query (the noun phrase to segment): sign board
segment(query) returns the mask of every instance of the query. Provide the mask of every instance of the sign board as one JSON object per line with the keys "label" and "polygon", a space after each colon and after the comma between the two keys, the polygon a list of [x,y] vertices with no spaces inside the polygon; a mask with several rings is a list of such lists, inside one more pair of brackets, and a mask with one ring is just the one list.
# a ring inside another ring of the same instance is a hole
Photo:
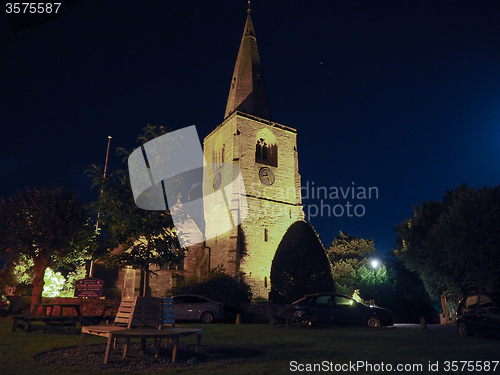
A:
{"label": "sign board", "polygon": [[78,280],[75,287],[75,291],[74,296],[77,297],[102,297],[103,293],[103,285],[104,281],[100,279],[90,277],[84,279]]}

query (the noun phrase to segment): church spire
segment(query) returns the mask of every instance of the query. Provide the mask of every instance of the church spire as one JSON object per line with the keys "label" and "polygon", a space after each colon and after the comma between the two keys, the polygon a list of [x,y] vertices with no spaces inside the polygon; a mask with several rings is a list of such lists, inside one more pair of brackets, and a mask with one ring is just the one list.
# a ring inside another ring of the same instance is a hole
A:
{"label": "church spire", "polygon": [[266,119],[271,120],[271,115],[267,92],[263,78],[262,70],[251,14],[250,1],[248,1],[247,16],[246,22],[237,57],[230,88],[224,119],[226,118],[236,110]]}

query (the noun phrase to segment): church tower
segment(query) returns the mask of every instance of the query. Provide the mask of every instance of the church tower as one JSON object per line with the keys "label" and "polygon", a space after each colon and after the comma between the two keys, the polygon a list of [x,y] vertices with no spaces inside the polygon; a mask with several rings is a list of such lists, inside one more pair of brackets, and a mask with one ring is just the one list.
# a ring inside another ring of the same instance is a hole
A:
{"label": "church tower", "polygon": [[[298,169],[297,132],[293,128],[274,122],[272,118],[258,50],[250,7],[247,11],[247,17],[233,73],[223,122],[204,139],[204,154],[213,176],[224,164],[231,163],[240,168],[244,186],[234,185],[229,204],[232,216],[237,217],[244,211],[246,216],[240,225],[225,233],[216,233],[216,237],[206,240],[206,246],[210,251],[209,267],[214,268],[221,264],[225,271],[233,275],[242,275],[252,289],[253,297],[267,298],[271,287],[270,278],[272,263],[279,244],[288,228],[295,222],[304,219],[301,197],[301,182]],[[203,195],[207,196],[219,188],[215,179],[211,179],[203,188]],[[213,208],[205,216],[205,223],[209,226],[220,218]],[[244,195],[246,199],[246,206],[241,208],[241,200],[233,198]]]}

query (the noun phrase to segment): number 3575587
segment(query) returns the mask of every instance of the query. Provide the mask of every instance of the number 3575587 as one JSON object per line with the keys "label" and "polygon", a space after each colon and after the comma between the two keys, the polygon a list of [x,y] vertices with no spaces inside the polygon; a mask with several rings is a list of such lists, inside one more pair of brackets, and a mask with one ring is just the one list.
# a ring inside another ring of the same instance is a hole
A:
{"label": "number 3575587", "polygon": [[12,3],[8,2],[10,3],[6,3],[6,13],[11,14],[11,13],[16,14],[26,14],[31,13],[31,14],[54,13],[58,13],[59,9],[60,9],[61,3],[51,3],[53,2],[40,3],[16,2]]}

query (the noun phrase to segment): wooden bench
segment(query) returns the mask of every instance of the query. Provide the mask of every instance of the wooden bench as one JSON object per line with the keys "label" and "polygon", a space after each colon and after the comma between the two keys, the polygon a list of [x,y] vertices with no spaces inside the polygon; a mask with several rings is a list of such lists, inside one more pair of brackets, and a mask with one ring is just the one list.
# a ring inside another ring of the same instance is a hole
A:
{"label": "wooden bench", "polygon": [[128,347],[129,347],[131,338],[138,338],[142,339],[153,338],[154,342],[155,358],[158,358],[161,345],[161,340],[165,338],[168,339],[172,347],[172,362],[175,363],[177,358],[177,354],[180,338],[186,336],[196,335],[197,339],[195,350],[197,353],[201,345],[201,329],[184,327],[173,327],[171,328],[161,329],[157,330],[153,329],[128,329],[115,331],[111,332],[107,343],[104,361],[104,364],[107,364],[109,359],[110,354],[113,347],[114,340],[120,338],[125,338],[126,340],[123,351],[123,358],[126,358]]}
{"label": "wooden bench", "polygon": [[[161,345],[161,340],[167,338],[172,350],[172,362],[176,363],[178,345],[181,337],[195,335],[197,340],[195,350],[197,353],[201,345],[201,329],[175,326],[175,307],[172,297],[163,298],[162,321],[158,329],[128,329],[111,332],[107,344],[104,362],[105,364],[108,362],[111,351],[114,346],[115,342],[118,338],[125,338],[125,342],[123,352],[123,358],[127,358],[126,357],[131,338],[140,338],[143,340],[150,338],[154,339],[155,358],[158,358]],[[141,344],[144,350],[145,342],[141,340]]]}
{"label": "wooden bench", "polygon": [[82,326],[79,349],[80,354],[85,344],[85,338],[87,334],[100,336],[109,338],[111,332],[130,328],[134,326],[141,326],[145,327],[149,324],[158,325],[161,320],[161,302],[157,299],[145,297],[132,297],[122,299],[117,311],[116,316],[112,325],[94,325]]}
{"label": "wooden bench", "polygon": [[108,338],[104,360],[105,365],[108,361],[112,348],[116,347],[116,343],[119,338],[123,338],[126,340],[123,353],[123,358],[127,358],[126,357],[131,338],[141,338],[141,348],[145,351],[146,339],[150,338],[154,338],[155,358],[159,355],[161,340],[167,338],[172,347],[172,362],[175,362],[177,354],[177,349],[180,337],[195,335],[197,336],[196,352],[201,345],[201,329],[182,327],[175,327],[174,307],[172,298],[166,298],[136,297],[132,299],[123,300],[119,307],[115,321],[112,326],[99,325],[82,327],[82,331],[79,349],[80,355],[85,344],[85,335],[90,334]]}

